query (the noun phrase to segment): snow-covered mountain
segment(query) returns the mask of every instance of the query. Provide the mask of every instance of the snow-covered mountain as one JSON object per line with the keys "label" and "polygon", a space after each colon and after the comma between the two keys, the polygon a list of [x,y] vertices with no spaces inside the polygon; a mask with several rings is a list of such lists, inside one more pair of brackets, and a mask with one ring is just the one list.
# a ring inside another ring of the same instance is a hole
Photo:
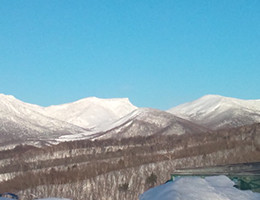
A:
{"label": "snow-covered mountain", "polygon": [[128,99],[100,99],[93,97],[80,100],[75,102],[62,105],[43,107],[23,102],[10,95],[0,94],[0,143],[10,141],[22,142],[27,141],[40,141],[38,140],[49,141],[54,140],[60,136],[67,135],[67,134],[72,135],[89,131],[95,131],[102,129],[102,127],[115,121],[136,109],[136,107],[131,104]]}
{"label": "snow-covered mountain", "polygon": [[193,102],[184,104],[171,109],[167,112],[148,108],[138,108],[130,103],[127,98],[103,99],[92,97],[79,100],[75,102],[60,105],[45,107],[22,102],[14,97],[9,95],[0,94],[0,143],[7,141],[17,141],[40,140],[47,141],[59,139],[57,141],[93,138],[99,139],[112,138],[123,138],[139,136],[147,136],[157,134],[174,134],[178,135],[182,134],[191,133],[204,132],[210,129],[216,129],[230,127],[235,127],[260,122],[260,100],[242,100],[214,95],[207,95]]}
{"label": "snow-covered mountain", "polygon": [[8,140],[23,140],[24,138],[39,139],[52,139],[58,136],[66,134],[73,134],[85,131],[87,130],[75,125],[46,116],[42,114],[42,107],[22,102],[14,97],[13,96],[0,94],[0,142]]}
{"label": "snow-covered mountain", "polygon": [[192,102],[183,104],[173,108],[167,111],[184,119],[186,119],[203,126],[213,129],[236,127],[260,122],[260,100],[244,100],[233,98],[225,97],[217,95],[207,95]]}
{"label": "snow-covered mountain", "polygon": [[171,135],[194,134],[208,131],[208,130],[200,126],[181,118],[175,116],[164,111],[159,110],[150,108],[139,108],[133,112],[116,122],[117,125],[114,124],[113,128],[105,132],[102,138],[123,138],[141,136],[147,136],[159,134],[166,135]]}
{"label": "snow-covered mountain", "polygon": [[61,136],[59,139],[61,141],[71,140],[90,139],[97,139],[120,138],[125,138],[141,136],[146,136],[162,134],[163,135],[172,135],[193,134],[205,132],[210,130],[183,119],[182,119],[164,111],[154,109],[150,108],[138,108],[129,114],[112,123],[100,130],[92,132],[88,132],[77,134]]}
{"label": "snow-covered mountain", "polygon": [[92,129],[99,128],[100,126],[104,126],[113,122],[135,110],[137,107],[131,104],[127,98],[103,99],[98,98],[94,97],[86,98],[75,102],[61,105],[52,106],[44,108],[44,114],[51,117],[85,128]]}

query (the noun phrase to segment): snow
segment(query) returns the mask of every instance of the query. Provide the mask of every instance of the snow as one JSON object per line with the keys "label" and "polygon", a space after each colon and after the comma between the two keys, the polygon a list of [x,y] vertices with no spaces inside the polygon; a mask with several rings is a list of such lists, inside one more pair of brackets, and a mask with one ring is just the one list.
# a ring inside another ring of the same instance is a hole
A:
{"label": "snow", "polygon": [[79,100],[75,102],[59,105],[44,107],[23,102],[10,95],[0,94],[0,133],[11,133],[19,135],[21,137],[27,138],[36,135],[41,135],[52,140],[61,135],[69,135],[56,141],[66,140],[71,137],[74,139],[88,138],[92,135],[103,130],[103,128],[110,127],[114,122],[138,108],[131,104],[128,98],[102,99],[94,97],[91,97]]}
{"label": "snow", "polygon": [[[182,124],[182,120],[166,112],[150,108],[137,108],[137,109],[117,120],[110,123],[104,124],[93,130],[82,133],[76,134],[70,134],[58,137],[57,141],[67,141],[87,139],[100,139],[117,138],[121,137],[122,138],[133,137],[143,135],[149,136],[148,135],[156,134],[159,129],[166,127],[171,125],[172,127],[170,134],[174,134],[179,135],[185,133],[185,129]],[[100,133],[106,133],[104,134],[98,134]]]}
{"label": "snow", "polygon": [[198,124],[203,125],[207,127],[207,125],[214,129],[224,127],[229,125],[233,127],[235,122],[237,126],[241,126],[252,123],[256,123],[260,122],[260,100],[244,100],[216,95],[207,95],[203,97],[192,102],[186,103],[170,109],[168,112],[184,119],[189,120]]}
{"label": "snow", "polygon": [[[10,133],[21,138],[34,138],[36,135],[38,139],[44,139],[48,138],[49,142],[55,140],[58,142],[64,141],[99,138],[103,138],[110,137],[98,133],[104,133],[113,129],[111,136],[115,135],[128,127],[132,127],[132,132],[128,132],[129,136],[133,136],[138,135],[137,126],[134,121],[144,122],[144,124],[150,124],[158,128],[164,127],[178,120],[158,110],[145,108],[138,108],[130,103],[129,98],[102,99],[94,97],[85,98],[74,102],[61,105],[56,105],[47,107],[43,107],[23,102],[10,95],[0,94],[0,133],[6,135]],[[242,100],[214,95],[207,95],[193,102],[181,105],[169,110],[168,112],[197,124],[205,126],[209,124],[209,128],[217,128],[228,125],[236,125],[236,126],[258,122],[260,122],[260,100]],[[183,128],[176,122],[175,132],[181,134],[185,132]]]}
{"label": "snow", "polygon": [[192,102],[186,103],[170,109],[169,112],[177,115],[184,116],[193,116],[197,113],[198,113],[203,116],[207,115],[210,113],[217,111],[217,113],[220,113],[225,111],[231,108],[241,108],[252,111],[256,112],[260,112],[260,100],[244,100],[216,95],[206,95],[199,99]]}
{"label": "snow", "polygon": [[[75,102],[65,104],[46,107],[43,107],[36,105],[23,102],[10,95],[0,94],[0,117],[2,116],[18,123],[21,123],[21,121],[29,121],[38,122],[39,126],[45,127],[49,127],[55,129],[56,126],[64,126],[64,124],[73,126],[78,127],[90,129],[105,124],[113,122],[130,113],[138,108],[131,104],[128,98],[101,99],[95,97],[91,97],[79,100]],[[19,121],[19,120],[15,118],[24,119]]]}
{"label": "snow", "polygon": [[234,187],[234,183],[227,176],[222,175],[220,176],[213,176],[204,178],[196,177],[186,177],[176,178],[173,182],[169,182],[151,189],[139,196],[139,200],[159,200],[157,199],[164,200],[239,200],[260,200],[260,193],[255,193],[251,191],[243,191],[238,189]]}
{"label": "snow", "polygon": [[[97,139],[96,136],[97,133],[108,131],[114,128],[119,127],[123,124],[126,126],[131,124],[133,119],[137,117],[141,114],[144,109],[140,108],[138,108],[128,114],[110,123],[106,123],[102,125],[101,125],[93,130],[84,132],[83,133],[66,135],[62,136],[57,139],[57,141],[71,141],[76,140],[89,139],[94,138],[92,139]],[[98,138],[102,138],[104,136],[102,136]],[[117,130],[119,132],[120,130],[121,129]],[[128,124],[125,124],[126,123]]]}
{"label": "snow", "polygon": [[[42,107],[36,105],[25,103],[17,99],[12,96],[0,94],[0,123],[2,132],[6,131],[7,132],[14,132],[8,129],[12,128],[17,127],[17,132],[24,132],[25,134],[32,133],[43,133],[50,132],[48,133],[58,132],[62,132],[60,131],[71,133],[75,133],[86,130],[76,126],[47,116],[42,113]],[[18,130],[19,129],[25,130],[24,131]]]}
{"label": "snow", "polygon": [[85,128],[91,129],[108,124],[115,121],[124,116],[138,108],[131,104],[128,98],[124,98],[104,99],[93,97],[88,98],[82,99],[75,102],[65,104],[61,105],[51,106],[44,108],[45,115],[79,126]]}

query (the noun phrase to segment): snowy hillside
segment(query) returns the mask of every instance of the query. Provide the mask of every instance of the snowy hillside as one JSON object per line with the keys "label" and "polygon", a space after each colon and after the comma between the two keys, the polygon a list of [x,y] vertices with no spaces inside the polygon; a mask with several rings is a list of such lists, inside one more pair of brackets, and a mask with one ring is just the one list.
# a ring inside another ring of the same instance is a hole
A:
{"label": "snowy hillside", "polygon": [[168,112],[180,117],[210,128],[214,129],[234,127],[242,126],[243,125],[256,123],[260,122],[260,100],[243,100],[232,98],[215,95],[208,95],[192,102],[183,104],[168,110]]}
{"label": "snowy hillside", "polygon": [[122,117],[128,114],[137,108],[130,103],[130,102],[127,98],[111,99],[102,99],[94,97],[90,97],[92,98],[87,98],[71,103],[60,105],[52,106],[44,108],[45,114],[49,116],[60,120],[65,121],[78,126],[89,129],[98,127],[103,126],[117,120]]}
{"label": "snowy hillside", "polygon": [[207,130],[188,121],[179,118],[166,112],[154,109],[148,108],[140,108],[127,116],[121,119],[120,120],[121,125],[115,126],[114,124],[114,128],[106,132],[104,136],[105,138],[114,137],[125,137],[146,136],[158,134],[169,135],[181,135],[187,133],[194,133],[203,132],[207,131]]}
{"label": "snowy hillside", "polygon": [[101,99],[93,97],[82,99],[75,102],[59,105],[44,107],[23,102],[12,96],[0,94],[0,143],[7,141],[32,141],[36,140],[51,141],[60,141],[90,139],[123,138],[141,136],[148,136],[157,134],[168,135],[181,135],[187,133],[194,133],[205,132],[212,129],[235,127],[260,122],[260,100],[248,101],[214,95],[207,95],[193,102],[184,104],[171,109],[167,112],[148,108],[138,108],[130,103],[127,98],[109,99]]}
{"label": "snowy hillside", "polygon": [[53,106],[43,107],[23,102],[10,95],[0,94],[0,133],[1,137],[0,142],[12,141],[18,143],[25,141],[29,144],[35,144],[28,141],[42,140],[47,141],[56,140],[59,136],[63,136],[68,134],[77,136],[80,132],[85,134],[88,130],[92,134],[95,132],[104,131],[104,128],[111,126],[114,122],[128,114],[136,109],[127,98],[117,99],[101,99],[93,97],[82,99],[76,102]]}
{"label": "snowy hillside", "polygon": [[12,96],[0,94],[0,129],[1,141],[14,138],[17,139],[21,139],[25,137],[49,138],[50,139],[56,136],[60,135],[77,133],[85,131],[83,128],[46,116],[42,114],[42,107],[36,105],[28,104],[16,99]]}
{"label": "snowy hillside", "polygon": [[58,141],[76,140],[83,139],[97,139],[120,138],[124,138],[140,136],[148,136],[157,134],[168,135],[178,135],[194,133],[200,133],[208,131],[207,129],[175,116],[167,112],[149,108],[138,108],[129,114],[112,123],[102,127],[101,129],[93,132],[88,132],[77,134],[61,136]]}

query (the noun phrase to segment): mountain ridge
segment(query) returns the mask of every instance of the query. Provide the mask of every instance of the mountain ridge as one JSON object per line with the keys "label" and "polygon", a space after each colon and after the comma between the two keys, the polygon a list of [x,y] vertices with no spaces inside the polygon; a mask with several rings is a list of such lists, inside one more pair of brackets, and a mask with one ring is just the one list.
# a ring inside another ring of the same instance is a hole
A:
{"label": "mountain ridge", "polygon": [[[118,119],[137,108],[131,104],[128,98],[114,99],[101,99],[94,97],[82,99],[75,102],[55,106],[43,107],[33,104],[26,103],[18,99],[11,95],[0,94],[0,136],[1,134],[0,143],[1,143],[13,140],[25,141],[32,140],[49,140],[51,141],[62,135],[72,134],[76,134],[88,131],[101,124],[106,124]],[[75,117],[72,120],[68,120],[71,116]],[[86,122],[86,126],[82,126],[82,124]],[[61,116],[56,117],[57,114]],[[91,122],[88,124],[88,120]]]}
{"label": "mountain ridge", "polygon": [[41,113],[41,107],[36,105],[25,103],[9,95],[10,96],[0,95],[0,132],[1,138],[0,142],[13,139],[21,139],[25,137],[30,138],[38,139],[43,138],[47,138],[51,139],[55,136],[67,134],[71,134],[81,132],[86,130],[82,128],[47,116],[46,116]]}
{"label": "mountain ridge", "polygon": [[81,133],[74,135],[66,135],[59,138],[60,141],[76,140],[85,139],[92,139],[125,138],[141,136],[141,137],[145,137],[153,135],[178,135],[205,132],[210,132],[210,130],[198,125],[183,119],[161,110],[150,108],[138,108],[127,115],[119,119],[113,123],[109,125],[104,127],[98,131]]}
{"label": "mountain ridge", "polygon": [[85,139],[118,138],[142,136],[147,136],[153,134],[181,134],[202,131],[202,132],[224,128],[231,128],[260,122],[260,100],[244,100],[216,95],[206,95],[194,101],[183,104],[166,111],[150,108],[138,108],[131,103],[128,98],[119,98],[103,99],[95,97],[87,97],[74,102],[44,107],[33,104],[26,103],[17,99],[11,95],[0,94],[0,134],[2,137],[0,142],[4,141],[3,137],[9,140],[16,138],[27,140],[28,138],[33,139],[39,139],[59,141]]}
{"label": "mountain ridge", "polygon": [[172,108],[168,110],[168,112],[185,119],[189,120],[193,122],[207,127],[213,129],[225,128],[232,127],[236,127],[252,123],[260,122],[260,100],[245,100],[228,97],[224,97],[219,95],[206,95],[194,101],[182,104],[178,106]]}
{"label": "mountain ridge", "polygon": [[[106,124],[116,120],[122,117],[131,112],[137,108],[136,106],[132,105],[128,98],[103,99],[95,97],[88,97],[74,102],[60,105],[49,106],[44,108],[44,114],[79,126],[85,128],[93,129],[105,123]],[[100,113],[103,115],[98,115]]]}

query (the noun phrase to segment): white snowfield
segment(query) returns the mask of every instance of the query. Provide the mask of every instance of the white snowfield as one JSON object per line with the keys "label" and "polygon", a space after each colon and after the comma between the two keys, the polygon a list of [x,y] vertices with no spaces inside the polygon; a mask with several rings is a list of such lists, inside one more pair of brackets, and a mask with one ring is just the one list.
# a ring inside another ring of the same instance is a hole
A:
{"label": "white snowfield", "polygon": [[139,200],[260,200],[260,193],[255,193],[251,191],[243,191],[238,189],[234,187],[234,183],[226,176],[222,175],[223,176],[215,176],[203,178],[197,177],[187,177],[177,178],[175,181],[164,184],[151,189],[139,196]]}

